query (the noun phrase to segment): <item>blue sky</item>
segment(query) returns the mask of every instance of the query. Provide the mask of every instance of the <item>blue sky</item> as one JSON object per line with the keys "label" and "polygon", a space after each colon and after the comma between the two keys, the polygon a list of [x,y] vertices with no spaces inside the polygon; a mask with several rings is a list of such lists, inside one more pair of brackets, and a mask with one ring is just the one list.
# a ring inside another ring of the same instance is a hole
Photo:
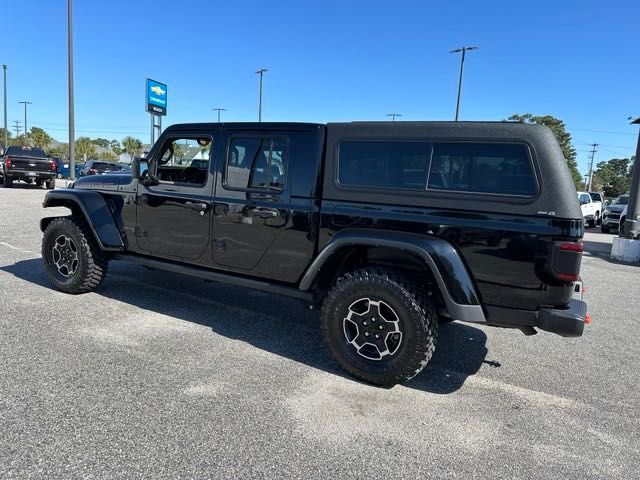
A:
{"label": "blue sky", "polygon": [[[450,49],[471,44],[481,47],[466,58],[461,120],[500,120],[514,113],[552,114],[563,119],[572,132],[581,170],[587,171],[589,143],[601,143],[595,161],[634,154],[638,130],[628,125],[627,116],[640,116],[640,60],[637,29],[640,7],[638,0],[618,1],[430,1],[315,1],[119,0],[99,1],[75,0],[76,134],[117,138],[130,134],[149,141],[149,117],[144,111],[144,78],[150,77],[168,84],[168,114],[162,124],[215,120],[214,106],[228,108],[223,118],[232,122],[257,120],[257,68],[265,65],[264,121],[315,121],[384,120],[387,112],[400,112],[406,120],[453,119],[460,57],[448,53]],[[4,0],[0,63],[8,64],[9,122],[23,119],[21,100],[31,100],[29,125],[45,128],[57,139],[67,139],[66,48],[66,0]]]}

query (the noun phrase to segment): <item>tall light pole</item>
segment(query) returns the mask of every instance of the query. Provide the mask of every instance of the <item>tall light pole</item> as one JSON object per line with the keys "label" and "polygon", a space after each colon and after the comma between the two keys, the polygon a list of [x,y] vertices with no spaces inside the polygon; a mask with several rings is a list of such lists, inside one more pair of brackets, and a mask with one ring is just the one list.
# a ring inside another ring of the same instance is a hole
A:
{"label": "tall light pole", "polygon": [[28,134],[27,119],[27,105],[33,104],[31,103],[33,102],[26,101],[21,101],[17,103],[24,104],[24,131],[26,136]]}
{"label": "tall light pole", "polygon": [[69,172],[71,181],[75,180],[75,140],[74,117],[74,98],[73,75],[73,39],[72,4],[72,0],[68,0],[68,83],[68,109],[69,131]]}
{"label": "tall light pole", "polygon": [[463,47],[456,49],[450,51],[450,53],[462,53],[461,58],[459,79],[458,88],[456,108],[455,121],[458,121],[459,115],[459,110],[461,94],[463,75],[464,63],[466,51],[476,50],[480,48],[476,46],[463,46]]}
{"label": "tall light pole", "polygon": [[7,68],[6,64],[3,64],[4,94],[4,141],[3,146],[6,147],[8,142],[8,135],[7,130],[8,126],[7,121],[7,83],[6,76]]}
{"label": "tall light pole", "polygon": [[259,74],[259,122],[262,122],[262,102],[263,80],[263,74],[269,70],[265,68],[260,68],[259,70],[254,73]]}
{"label": "tall light pole", "polygon": [[589,178],[587,192],[589,192],[592,190],[593,172],[593,168],[595,153],[597,152],[596,147],[600,144],[594,143],[592,145],[590,166],[589,171]]}
{"label": "tall light pole", "polygon": [[385,115],[388,116],[392,117],[392,122],[394,122],[396,121],[396,117],[400,117],[403,115],[399,113],[389,113]]}
{"label": "tall light pole", "polygon": [[212,109],[213,111],[217,111],[217,120],[219,124],[221,121],[221,112],[228,110],[225,108],[221,108],[217,107]]}
{"label": "tall light pole", "polygon": [[[632,177],[625,224],[621,226],[620,237],[625,237],[631,239],[636,239],[640,238],[640,133],[639,131],[635,160]],[[632,120],[631,124],[640,125],[640,117]]]}

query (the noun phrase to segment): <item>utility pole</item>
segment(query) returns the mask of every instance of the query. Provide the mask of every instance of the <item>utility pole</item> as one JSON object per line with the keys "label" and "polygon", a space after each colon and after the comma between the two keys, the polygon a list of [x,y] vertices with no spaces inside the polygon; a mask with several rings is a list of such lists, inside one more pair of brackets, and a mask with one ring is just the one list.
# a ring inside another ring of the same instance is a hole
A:
{"label": "utility pole", "polygon": [[6,78],[7,70],[7,65],[3,63],[3,74],[4,84],[3,82],[4,90],[4,141],[3,146],[6,147],[8,142],[8,135],[7,128],[8,130],[7,117],[7,76]]}
{"label": "utility pole", "polygon": [[21,128],[21,122],[17,120],[14,120],[14,128],[16,132],[16,137],[18,137],[20,136]]}
{"label": "utility pole", "polygon": [[600,145],[596,143],[593,143],[592,145],[590,166],[589,171],[589,179],[587,191],[590,192],[592,189],[593,172],[593,168],[595,153],[597,152],[596,147]]}
{"label": "utility pole", "polygon": [[71,181],[75,180],[75,135],[74,112],[74,95],[73,72],[73,33],[72,10],[72,0],[68,0],[67,4],[68,8],[68,109],[69,131],[69,172]]}
{"label": "utility pole", "polygon": [[[635,162],[633,166],[633,170],[625,224],[621,226],[620,237],[625,237],[629,239],[640,239],[640,133],[639,133],[636,151]],[[640,117],[631,121],[631,125],[640,125]],[[636,251],[640,250],[636,246]]]}
{"label": "utility pole", "polygon": [[254,73],[259,74],[259,122],[262,122],[262,103],[263,81],[263,74],[269,70],[265,68],[260,68],[259,70]]}
{"label": "utility pole", "polygon": [[32,103],[33,102],[26,101],[22,101],[17,103],[24,104],[24,129],[25,135],[28,134],[28,129],[27,124],[28,126],[27,119],[27,105],[31,105]]}
{"label": "utility pole", "polygon": [[458,121],[459,115],[460,100],[461,96],[462,85],[464,64],[465,56],[467,51],[476,50],[480,48],[476,46],[463,46],[463,47],[456,49],[450,51],[450,53],[462,53],[461,58],[459,78],[457,98],[456,106],[455,121]]}
{"label": "utility pole", "polygon": [[396,117],[400,117],[403,115],[399,113],[389,113],[385,115],[388,116],[392,117],[392,122],[394,122],[396,121]]}
{"label": "utility pole", "polygon": [[217,107],[212,109],[213,111],[217,111],[217,120],[219,124],[221,121],[221,112],[228,110],[225,108],[221,108]]}

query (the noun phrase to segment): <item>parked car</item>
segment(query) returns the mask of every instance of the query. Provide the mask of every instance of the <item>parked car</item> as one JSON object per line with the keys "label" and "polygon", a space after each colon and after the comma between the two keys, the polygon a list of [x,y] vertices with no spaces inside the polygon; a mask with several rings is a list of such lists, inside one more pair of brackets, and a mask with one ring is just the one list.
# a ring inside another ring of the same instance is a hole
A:
{"label": "parked car", "polygon": [[118,164],[104,161],[92,160],[88,160],[80,170],[80,177],[84,176],[110,174],[108,173],[121,172],[124,168]]}
{"label": "parked car", "polygon": [[600,217],[602,210],[602,201],[594,201],[592,195],[587,192],[577,192],[577,196],[584,220],[591,227],[595,227],[600,221]]}
{"label": "parked car", "polygon": [[56,169],[56,164],[53,159],[48,157],[43,149],[27,146],[9,146],[4,151],[2,157],[0,157],[0,176],[2,180],[2,184],[5,188],[9,188],[13,186],[13,182],[17,180],[32,184],[34,183],[40,186],[45,185],[47,189],[51,189],[55,188]]}
{"label": "parked car", "polygon": [[604,209],[601,226],[601,231],[604,233],[609,233],[611,229],[618,231],[620,231],[620,225],[624,223],[621,219],[626,216],[626,211],[629,199],[629,194],[625,194],[618,197],[608,206]]}
{"label": "parked car", "polygon": [[[102,283],[109,261],[124,261],[300,299],[313,308],[321,308],[321,328],[318,332],[339,364],[354,376],[375,384],[389,386],[410,379],[423,369],[435,351],[439,319],[515,328],[532,335],[537,328],[572,338],[582,335],[588,306],[573,294],[579,290],[584,224],[573,181],[554,134],[547,127],[505,122],[358,122],[326,124],[280,123],[175,124],[164,131],[146,159],[134,159],[131,175],[117,174],[81,178],[70,188],[47,193],[43,207],[69,207],[72,214],[41,219],[43,261],[54,288],[75,294],[92,291]],[[461,232],[455,239],[447,238],[445,225]]]}

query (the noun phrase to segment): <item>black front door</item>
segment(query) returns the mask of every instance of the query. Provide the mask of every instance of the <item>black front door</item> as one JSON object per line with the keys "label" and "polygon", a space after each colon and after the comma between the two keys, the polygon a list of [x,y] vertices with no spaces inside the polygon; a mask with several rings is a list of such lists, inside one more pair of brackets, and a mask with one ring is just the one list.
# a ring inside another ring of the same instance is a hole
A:
{"label": "black front door", "polygon": [[208,247],[210,236],[212,209],[213,176],[210,172],[212,137],[199,135],[189,136],[182,135],[178,138],[166,138],[160,149],[156,150],[151,165],[155,175],[160,181],[159,185],[145,186],[140,184],[138,188],[136,241],[139,249],[146,253],[180,259],[197,260],[209,251]]}
{"label": "black front door", "polygon": [[214,262],[220,265],[241,270],[250,270],[256,267],[287,224],[289,212],[289,189],[286,181],[289,150],[289,140],[285,137],[259,133],[252,134],[243,132],[242,134],[227,134],[226,153],[225,158],[221,160],[215,189],[212,245]]}

